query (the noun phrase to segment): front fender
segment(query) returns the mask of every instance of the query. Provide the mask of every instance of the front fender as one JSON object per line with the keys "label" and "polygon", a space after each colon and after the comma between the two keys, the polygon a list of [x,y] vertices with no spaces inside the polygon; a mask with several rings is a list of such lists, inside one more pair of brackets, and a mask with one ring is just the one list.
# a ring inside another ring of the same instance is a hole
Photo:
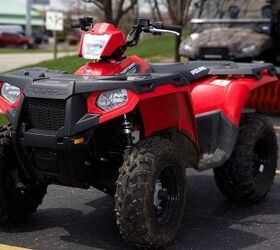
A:
{"label": "front fender", "polygon": [[179,87],[175,87],[171,85],[164,85],[157,88],[152,92],[141,94],[136,94],[135,92],[128,90],[128,96],[129,94],[128,102],[124,105],[110,111],[103,111],[96,106],[96,101],[100,93],[93,93],[88,99],[88,112],[100,115],[99,123],[103,123],[124,115],[129,113],[137,108],[140,112],[142,123],[143,123],[144,137],[148,137],[154,134],[171,128],[175,128],[187,134],[195,142],[197,142],[196,124],[188,86]]}

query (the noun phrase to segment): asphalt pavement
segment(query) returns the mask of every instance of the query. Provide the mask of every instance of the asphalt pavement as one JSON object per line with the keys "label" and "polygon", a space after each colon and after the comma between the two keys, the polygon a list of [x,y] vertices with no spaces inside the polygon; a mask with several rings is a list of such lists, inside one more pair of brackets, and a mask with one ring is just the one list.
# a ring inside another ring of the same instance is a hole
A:
{"label": "asphalt pavement", "polygon": [[[173,244],[166,249],[181,249],[280,249],[280,174],[276,175],[275,183],[270,194],[264,202],[251,206],[239,206],[226,201],[216,188],[213,177],[212,171],[198,173],[193,170],[187,170],[188,188],[188,202],[182,228]],[[94,189],[86,190],[75,189],[56,186],[50,186],[43,203],[38,210],[26,223],[15,226],[0,229],[0,244],[36,249],[48,250],[65,249],[73,250],[100,249],[130,249],[122,240],[118,232],[113,212],[113,202],[111,198]],[[280,118],[272,118],[277,130],[278,137],[280,142]]]}

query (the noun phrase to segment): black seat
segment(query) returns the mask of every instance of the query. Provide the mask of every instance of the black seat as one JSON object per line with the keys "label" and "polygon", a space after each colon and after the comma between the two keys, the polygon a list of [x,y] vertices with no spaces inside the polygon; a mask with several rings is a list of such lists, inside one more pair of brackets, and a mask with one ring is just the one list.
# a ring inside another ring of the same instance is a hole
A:
{"label": "black seat", "polygon": [[182,63],[152,63],[154,64],[150,64],[151,69],[151,73],[175,73],[183,71],[185,71],[187,67],[187,65]]}
{"label": "black seat", "polygon": [[151,73],[164,74],[175,74],[179,73],[180,74],[189,82],[194,82],[208,75],[209,71],[209,69],[205,66],[203,62],[198,62],[200,63],[162,63],[150,64],[151,72]]}

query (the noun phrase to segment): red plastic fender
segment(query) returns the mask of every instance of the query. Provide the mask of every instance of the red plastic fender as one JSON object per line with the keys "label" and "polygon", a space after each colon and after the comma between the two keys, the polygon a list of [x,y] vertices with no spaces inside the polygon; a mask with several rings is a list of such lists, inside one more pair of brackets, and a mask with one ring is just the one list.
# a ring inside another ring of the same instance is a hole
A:
{"label": "red plastic fender", "polygon": [[[255,109],[258,111],[264,111],[264,108],[259,108],[262,107],[270,107],[269,103],[273,105],[271,112],[275,111],[279,106],[279,102],[277,102],[277,92],[272,94],[275,95],[272,99],[267,98],[257,99],[259,91],[265,96],[271,96],[268,90],[274,87],[279,78],[270,75],[266,72],[264,72],[262,78],[258,79],[246,77],[232,77],[222,78],[214,77],[208,78],[203,81],[193,85],[191,93],[192,97],[195,115],[199,115],[205,113],[219,110],[233,123],[237,126],[239,125],[240,118],[245,108],[250,108]],[[226,84],[222,84],[223,80]],[[265,110],[268,111],[268,108]]]}
{"label": "red plastic fender", "polygon": [[189,86],[179,87],[175,87],[172,85],[165,85],[156,88],[152,93],[138,94],[128,90],[128,102],[124,105],[110,111],[104,111],[96,106],[96,101],[100,93],[94,93],[89,96],[88,101],[88,112],[90,113],[101,114],[99,123],[103,123],[128,113],[138,107],[142,118],[144,129],[144,136],[147,137],[157,132],[163,131],[169,128],[173,128],[175,127],[189,135],[192,140],[197,143],[198,142],[197,135],[196,124],[189,91],[190,91]]}
{"label": "red plastic fender", "polygon": [[143,60],[136,56],[130,56],[121,61],[118,61],[112,60],[108,62],[89,62],[87,63],[75,72],[75,75],[99,75],[97,76],[114,75],[119,74],[124,72],[127,70],[136,70],[136,72],[131,72],[133,73],[137,73],[144,74],[149,68],[150,67],[148,63],[144,62]]}
{"label": "red plastic fender", "polygon": [[145,99],[139,103],[139,107],[142,118],[144,124],[145,132],[145,137],[149,136],[156,132],[162,131],[169,128],[175,127],[184,132],[188,134],[193,140],[193,141],[197,142],[196,124],[192,108],[191,100],[187,91],[183,92],[151,98]]}
{"label": "red plastic fender", "polygon": [[273,114],[280,114],[280,80],[278,80],[273,83],[265,85],[256,89],[252,91],[250,97],[247,102],[246,105],[247,108],[251,108],[254,107],[257,111]]}

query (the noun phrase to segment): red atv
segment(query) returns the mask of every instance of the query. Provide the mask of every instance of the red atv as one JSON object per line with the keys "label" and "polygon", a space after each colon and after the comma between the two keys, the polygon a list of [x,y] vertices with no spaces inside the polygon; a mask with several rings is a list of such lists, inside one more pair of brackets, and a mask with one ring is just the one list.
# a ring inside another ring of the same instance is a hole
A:
{"label": "red atv", "polygon": [[115,197],[116,220],[123,238],[138,247],[161,247],[173,240],[181,224],[186,204],[186,168],[194,168],[199,171],[214,169],[216,182],[223,195],[233,201],[245,203],[257,203],[265,198],[272,186],[277,164],[277,141],[273,126],[259,111],[280,111],[279,103],[280,89],[279,71],[272,64],[238,64],[230,62],[198,62],[166,64],[149,64],[135,56],[123,57],[126,47],[136,45],[141,33],[168,32],[178,34],[180,27],[158,23],[152,24],[147,19],[140,19],[126,38],[122,32],[111,24],[99,23],[92,27],[92,19],[81,19],[78,26],[85,30],[81,40],[80,55],[89,61],[73,75],[41,68],[26,69],[0,76],[1,85],[0,108],[12,125],[1,127],[0,142],[0,222],[4,224],[22,220],[34,212],[43,199],[48,185],[53,183],[66,186],[84,188],[94,187]]}

